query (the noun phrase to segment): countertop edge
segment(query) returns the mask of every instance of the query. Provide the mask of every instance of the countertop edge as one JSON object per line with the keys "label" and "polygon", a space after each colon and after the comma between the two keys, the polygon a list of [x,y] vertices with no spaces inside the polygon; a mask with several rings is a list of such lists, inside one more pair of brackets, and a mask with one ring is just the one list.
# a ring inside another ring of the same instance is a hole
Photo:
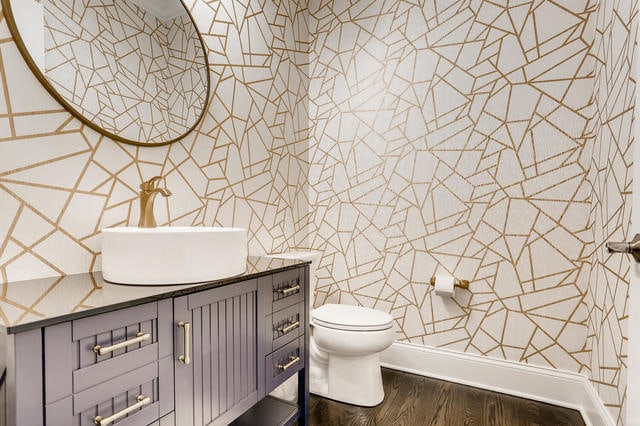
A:
{"label": "countertop edge", "polygon": [[[6,326],[0,323],[0,332],[6,335],[16,334],[41,328],[65,322],[110,312],[121,309],[140,305],[151,302],[177,297],[253,279],[257,279],[265,276],[300,268],[300,267],[311,264],[311,261],[300,261],[296,264],[277,267],[266,271],[262,271],[230,277],[212,281],[192,284],[184,284],[182,288],[175,289],[175,285],[154,286],[158,288],[166,287],[171,289],[165,292],[161,292],[157,294],[136,298],[103,306],[92,308],[35,321],[24,324]],[[111,285],[116,285],[124,287],[139,287],[137,286],[109,283]]]}

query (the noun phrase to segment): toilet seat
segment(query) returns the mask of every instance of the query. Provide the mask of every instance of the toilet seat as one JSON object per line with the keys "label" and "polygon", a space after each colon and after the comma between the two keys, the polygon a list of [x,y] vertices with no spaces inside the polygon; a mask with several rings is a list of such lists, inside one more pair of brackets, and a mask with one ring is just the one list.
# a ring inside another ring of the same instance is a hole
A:
{"label": "toilet seat", "polygon": [[377,331],[389,329],[393,327],[393,317],[387,313],[374,309],[358,306],[338,304],[326,304],[314,310],[311,312],[312,322],[316,325],[339,330],[352,331]]}

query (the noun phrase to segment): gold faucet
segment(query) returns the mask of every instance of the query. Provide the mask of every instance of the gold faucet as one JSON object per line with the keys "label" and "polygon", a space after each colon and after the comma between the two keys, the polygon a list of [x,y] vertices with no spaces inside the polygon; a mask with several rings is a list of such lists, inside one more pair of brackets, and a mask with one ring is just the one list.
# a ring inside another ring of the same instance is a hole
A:
{"label": "gold faucet", "polygon": [[158,181],[162,180],[162,176],[156,176],[140,184],[140,217],[138,227],[145,228],[153,228],[157,226],[153,211],[154,202],[155,196],[159,193],[165,197],[167,197],[173,194],[168,189],[156,187]]}

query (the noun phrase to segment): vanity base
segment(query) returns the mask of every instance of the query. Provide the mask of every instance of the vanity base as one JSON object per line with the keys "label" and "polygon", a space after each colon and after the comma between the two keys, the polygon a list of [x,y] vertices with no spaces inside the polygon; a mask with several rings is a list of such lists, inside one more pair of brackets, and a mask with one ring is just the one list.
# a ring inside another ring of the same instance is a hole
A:
{"label": "vanity base", "polygon": [[263,426],[286,426],[291,425],[299,418],[299,409],[297,405],[291,403],[271,396],[267,396],[242,415],[231,424],[233,426],[253,426],[259,424]]}

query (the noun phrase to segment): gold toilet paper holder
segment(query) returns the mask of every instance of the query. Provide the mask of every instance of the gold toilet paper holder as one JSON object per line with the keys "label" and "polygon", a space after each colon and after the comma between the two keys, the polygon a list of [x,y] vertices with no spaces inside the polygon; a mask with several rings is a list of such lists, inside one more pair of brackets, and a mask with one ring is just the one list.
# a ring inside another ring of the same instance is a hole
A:
{"label": "gold toilet paper holder", "polygon": [[[454,286],[460,288],[469,290],[469,281],[467,280],[462,280],[455,278],[454,279]],[[430,284],[431,286],[435,286],[436,278],[435,276],[430,278]]]}

